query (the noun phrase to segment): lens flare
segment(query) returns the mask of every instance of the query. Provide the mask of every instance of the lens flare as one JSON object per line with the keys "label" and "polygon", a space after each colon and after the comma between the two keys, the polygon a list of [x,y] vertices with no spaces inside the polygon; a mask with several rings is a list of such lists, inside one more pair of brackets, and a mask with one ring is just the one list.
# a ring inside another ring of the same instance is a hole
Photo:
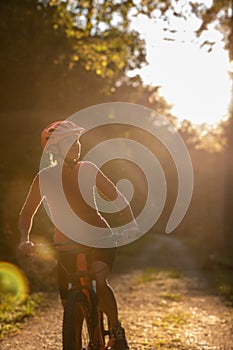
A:
{"label": "lens flare", "polygon": [[28,294],[29,288],[27,279],[25,275],[21,269],[15,265],[11,263],[2,261],[1,263],[0,261],[0,296],[5,296],[5,295],[13,297],[13,298],[19,302],[21,302],[25,300]]}

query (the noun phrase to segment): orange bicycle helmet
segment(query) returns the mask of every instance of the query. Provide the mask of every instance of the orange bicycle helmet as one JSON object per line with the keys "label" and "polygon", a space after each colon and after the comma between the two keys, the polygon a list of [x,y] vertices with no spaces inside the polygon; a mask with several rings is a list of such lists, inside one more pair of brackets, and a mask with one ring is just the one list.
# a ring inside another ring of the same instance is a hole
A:
{"label": "orange bicycle helmet", "polygon": [[84,133],[85,129],[81,127],[70,121],[64,120],[66,121],[56,121],[50,124],[42,131],[41,136],[41,142],[43,149],[48,146],[55,145],[63,138],[70,135],[76,135],[78,139],[83,131]]}

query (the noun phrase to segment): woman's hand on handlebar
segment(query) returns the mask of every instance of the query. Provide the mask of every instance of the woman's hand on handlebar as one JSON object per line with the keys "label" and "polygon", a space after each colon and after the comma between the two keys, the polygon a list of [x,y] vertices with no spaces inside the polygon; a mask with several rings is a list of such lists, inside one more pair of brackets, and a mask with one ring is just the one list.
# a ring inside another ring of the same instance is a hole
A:
{"label": "woman's hand on handlebar", "polygon": [[35,244],[29,240],[25,240],[27,241],[21,241],[18,247],[19,250],[24,254],[28,256],[33,256],[34,254],[35,248]]}

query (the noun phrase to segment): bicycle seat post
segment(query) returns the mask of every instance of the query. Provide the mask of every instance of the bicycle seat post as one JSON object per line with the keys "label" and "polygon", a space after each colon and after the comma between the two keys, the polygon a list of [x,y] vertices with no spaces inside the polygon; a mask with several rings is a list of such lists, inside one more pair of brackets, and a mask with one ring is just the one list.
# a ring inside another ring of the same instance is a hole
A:
{"label": "bicycle seat post", "polygon": [[[81,253],[83,252],[79,253],[78,252],[77,259],[77,271],[86,272],[87,272],[87,264],[86,257],[85,253]],[[85,286],[86,285],[88,280],[87,276],[82,276],[84,277],[80,277],[81,285]]]}

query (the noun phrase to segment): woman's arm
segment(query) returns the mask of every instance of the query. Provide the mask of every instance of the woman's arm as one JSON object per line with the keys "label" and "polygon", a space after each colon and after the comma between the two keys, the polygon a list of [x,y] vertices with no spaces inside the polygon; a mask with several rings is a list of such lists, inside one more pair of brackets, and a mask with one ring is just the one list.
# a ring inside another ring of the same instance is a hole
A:
{"label": "woman's arm", "polygon": [[18,226],[20,234],[20,242],[19,247],[22,252],[28,255],[31,255],[32,253],[33,248],[34,244],[30,241],[30,232],[32,227],[33,219],[34,216],[37,210],[41,203],[42,199],[40,191],[39,182],[39,174],[37,174],[33,181],[25,201],[23,206],[19,215]]}
{"label": "woman's arm", "polygon": [[118,210],[119,210],[119,214],[124,217],[125,224],[130,223],[135,224],[133,225],[137,226],[131,207],[125,196],[120,192],[114,184],[103,172],[99,170],[96,177],[96,186],[98,191],[103,198],[110,201],[115,201],[115,204]]}

